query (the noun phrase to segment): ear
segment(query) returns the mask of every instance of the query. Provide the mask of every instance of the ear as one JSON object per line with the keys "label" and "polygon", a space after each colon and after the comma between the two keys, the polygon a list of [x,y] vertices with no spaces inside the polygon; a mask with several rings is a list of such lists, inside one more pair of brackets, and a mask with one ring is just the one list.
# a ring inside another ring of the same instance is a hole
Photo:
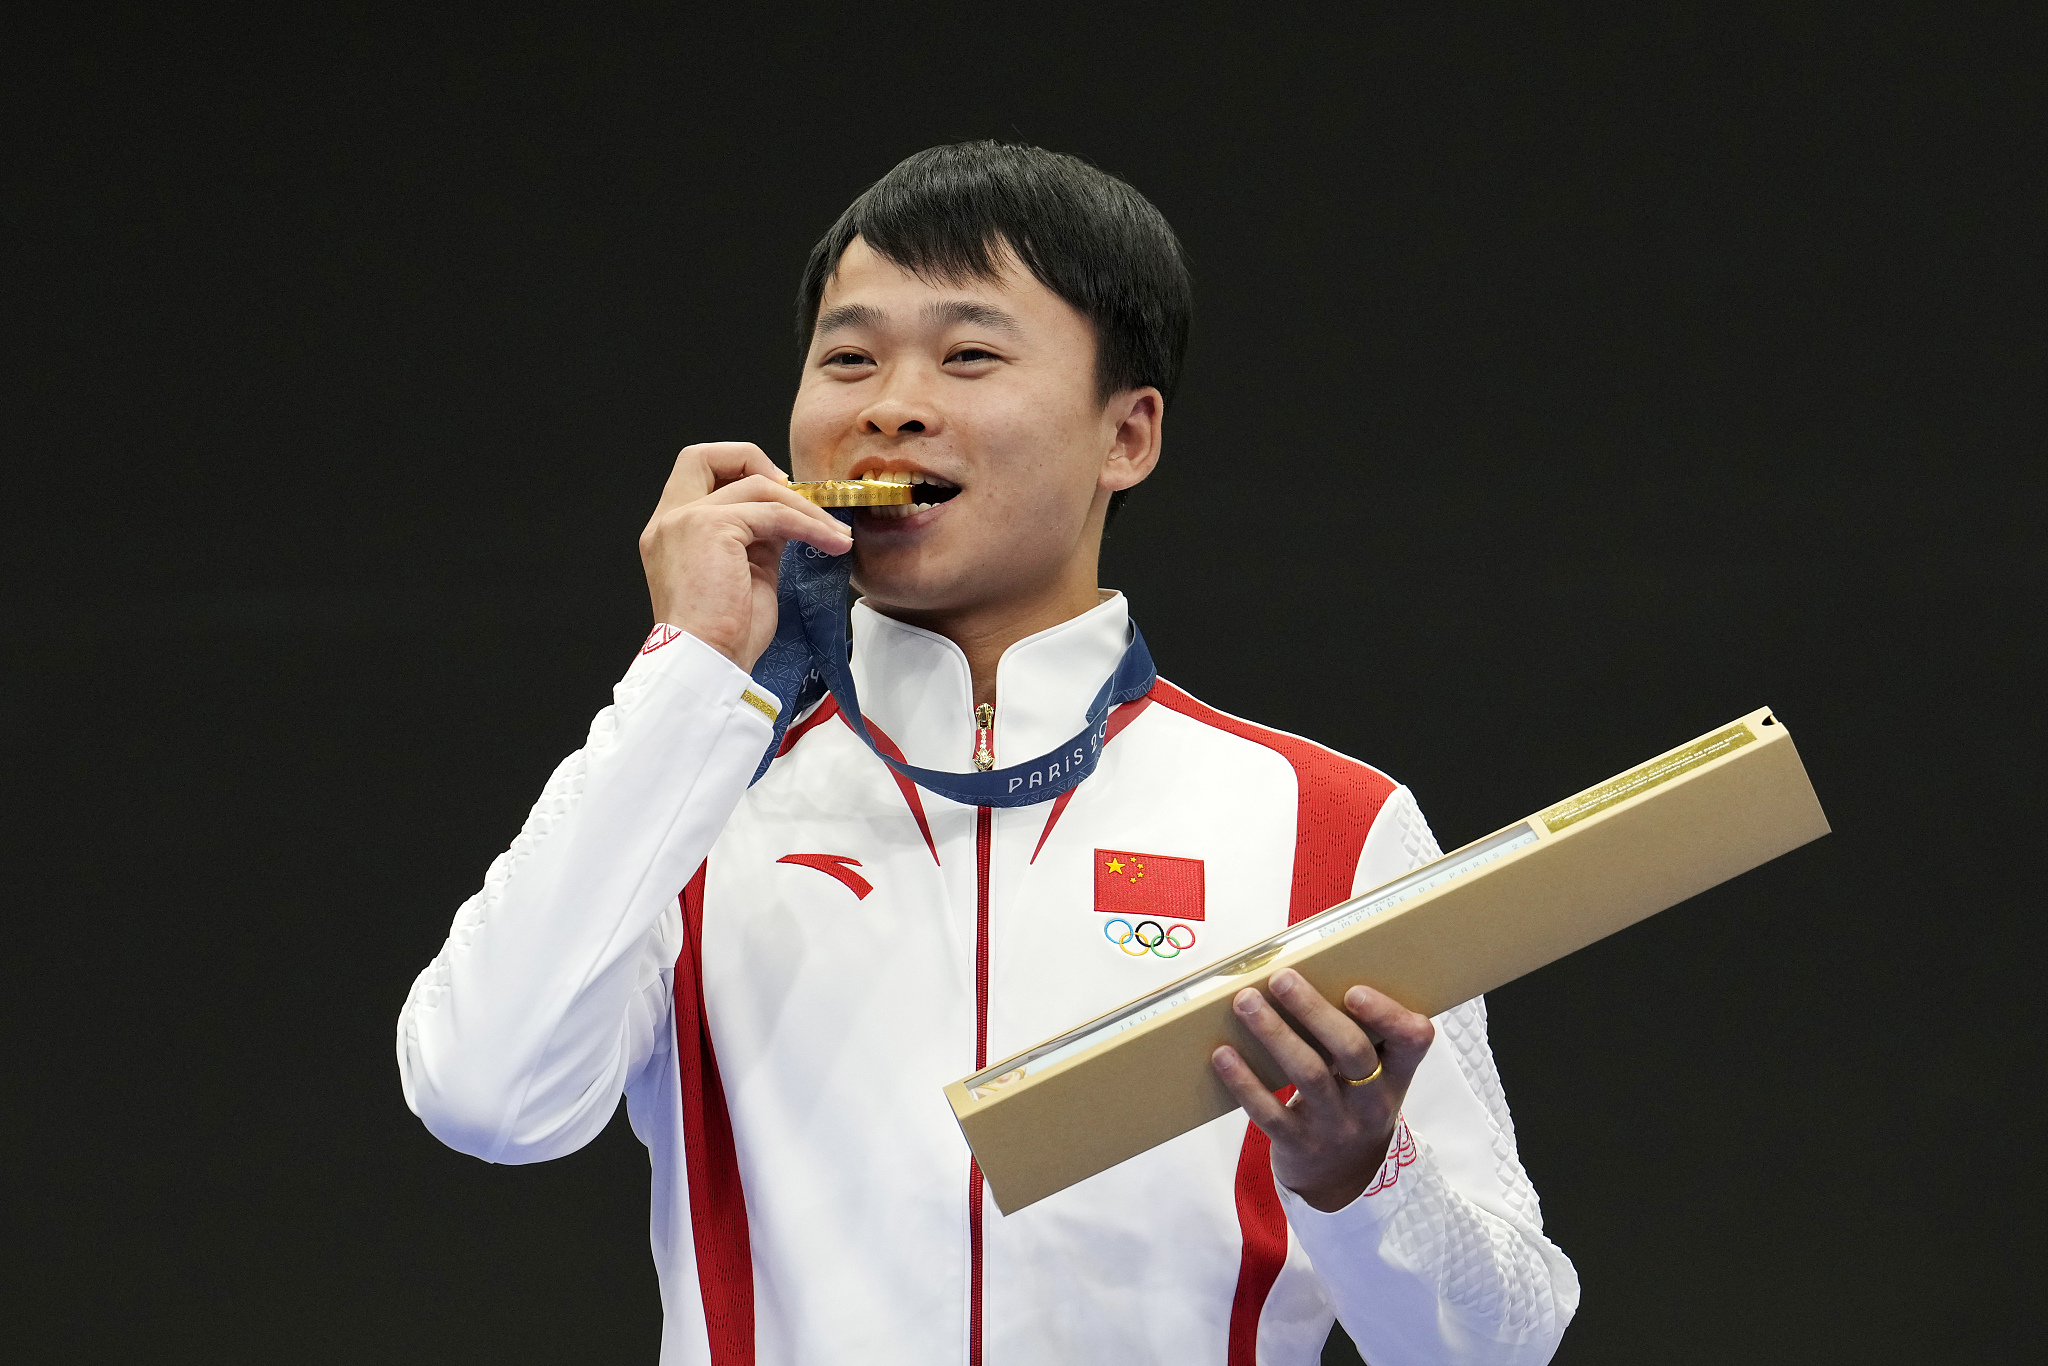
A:
{"label": "ear", "polygon": [[1163,394],[1152,386],[1120,391],[1105,405],[1104,419],[1113,424],[1110,445],[1097,481],[1100,489],[1113,492],[1133,487],[1149,476],[1158,463],[1163,439]]}

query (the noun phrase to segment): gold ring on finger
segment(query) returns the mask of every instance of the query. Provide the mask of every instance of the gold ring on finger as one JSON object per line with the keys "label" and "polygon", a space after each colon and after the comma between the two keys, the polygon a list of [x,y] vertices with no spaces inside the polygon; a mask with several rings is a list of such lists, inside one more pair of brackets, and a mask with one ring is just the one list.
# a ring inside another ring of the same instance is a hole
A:
{"label": "gold ring on finger", "polygon": [[1381,1075],[1384,1069],[1384,1060],[1380,1059],[1371,1074],[1366,1077],[1359,1079],[1348,1078],[1333,1069],[1333,1074],[1349,1086],[1354,1087],[1365,1086],[1377,1080]]}

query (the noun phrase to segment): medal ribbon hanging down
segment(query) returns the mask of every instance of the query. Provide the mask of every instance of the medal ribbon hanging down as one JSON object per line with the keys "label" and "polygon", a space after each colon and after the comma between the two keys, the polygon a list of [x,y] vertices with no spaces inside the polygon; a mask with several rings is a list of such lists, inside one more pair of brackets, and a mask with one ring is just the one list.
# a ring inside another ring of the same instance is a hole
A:
{"label": "medal ribbon hanging down", "polygon": [[[1157,678],[1145,641],[1133,622],[1125,652],[1090,704],[1083,729],[1066,743],[1031,761],[986,772],[954,773],[915,767],[880,752],[863,719],[849,665],[851,649],[847,604],[853,554],[833,556],[793,540],[786,547],[779,571],[777,632],[752,671],[753,678],[783,701],[773,736],[752,780],[757,782],[771,764],[789,723],[830,690],[855,734],[892,770],[927,790],[964,805],[1016,808],[1048,800],[1074,788],[1095,770],[1106,735],[1107,718],[1112,708],[1146,695]],[[832,508],[832,515],[851,522],[851,508]]]}

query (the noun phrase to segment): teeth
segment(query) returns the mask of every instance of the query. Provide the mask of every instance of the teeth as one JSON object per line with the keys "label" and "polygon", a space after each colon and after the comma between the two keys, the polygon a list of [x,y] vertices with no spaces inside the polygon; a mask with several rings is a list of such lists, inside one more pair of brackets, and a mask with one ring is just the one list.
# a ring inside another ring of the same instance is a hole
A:
{"label": "teeth", "polygon": [[938,476],[911,471],[876,471],[861,477],[871,482],[899,485],[926,485],[936,488],[952,489],[959,487],[951,481]]}
{"label": "teeth", "polygon": [[933,509],[937,505],[932,503],[913,503],[872,507],[864,510],[872,517],[886,519],[898,519],[907,517]]}

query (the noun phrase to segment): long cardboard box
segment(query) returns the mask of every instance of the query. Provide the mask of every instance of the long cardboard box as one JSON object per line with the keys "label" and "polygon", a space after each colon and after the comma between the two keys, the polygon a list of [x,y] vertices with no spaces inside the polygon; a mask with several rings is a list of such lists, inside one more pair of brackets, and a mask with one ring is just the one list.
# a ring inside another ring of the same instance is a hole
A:
{"label": "long cardboard box", "polygon": [[1786,728],[1765,708],[1314,917],[1244,951],[947,1087],[945,1092],[1002,1212],[1011,1213],[1237,1108],[1208,1063],[1214,1048],[1228,1041],[1275,1090],[1286,1080],[1229,1007],[1235,993],[1291,966],[1332,1000],[1361,981],[1426,1014],[1438,1014],[1823,835],[1830,829]]}

